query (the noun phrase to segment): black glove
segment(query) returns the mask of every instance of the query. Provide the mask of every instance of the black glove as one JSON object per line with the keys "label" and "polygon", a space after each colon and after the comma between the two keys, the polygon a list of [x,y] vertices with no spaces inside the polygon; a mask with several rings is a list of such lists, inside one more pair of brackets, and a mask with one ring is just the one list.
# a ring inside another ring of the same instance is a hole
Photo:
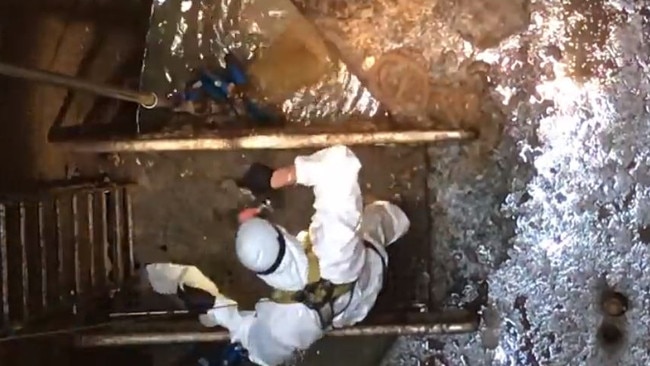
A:
{"label": "black glove", "polygon": [[203,314],[214,307],[216,299],[213,295],[201,289],[200,289],[185,285],[182,289],[179,285],[177,292],[178,297],[183,301],[186,307],[190,312]]}
{"label": "black glove", "polygon": [[237,181],[237,185],[249,189],[255,196],[259,196],[267,194],[272,191],[271,182],[271,178],[274,172],[274,169],[261,163],[253,163],[246,172],[242,178]]}

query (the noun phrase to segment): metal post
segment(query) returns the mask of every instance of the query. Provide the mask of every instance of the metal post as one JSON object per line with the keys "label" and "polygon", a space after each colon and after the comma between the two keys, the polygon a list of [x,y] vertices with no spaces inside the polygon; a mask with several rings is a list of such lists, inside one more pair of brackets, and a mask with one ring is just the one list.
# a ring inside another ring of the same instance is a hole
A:
{"label": "metal post", "polygon": [[64,267],[64,252],[63,248],[64,242],[62,225],[61,210],[61,203],[59,199],[55,199],[54,203],[55,211],[55,220],[57,244],[57,275],[58,293],[59,301],[63,301],[64,297],[64,290],[66,286],[65,284],[63,271]]}
{"label": "metal post", "polygon": [[[376,325],[360,325],[331,330],[326,333],[327,336],[361,336],[384,335],[390,336],[413,335],[438,335],[468,333],[476,331],[479,325],[479,316],[474,312],[462,310],[448,311],[438,314],[427,314],[426,319],[421,319],[403,324],[397,324],[398,318],[394,319],[397,323]],[[228,331],[224,329],[219,329],[207,332],[203,330],[189,331],[176,330],[174,321],[162,321],[157,322],[158,327],[164,326],[170,331],[129,330],[128,326],[120,332],[105,331],[101,334],[97,333],[77,335],[75,342],[77,346],[86,347],[97,347],[183,343],[212,342],[227,341],[229,337]],[[146,326],[146,322],[140,322],[141,326]]]}
{"label": "metal post", "polygon": [[101,222],[100,221],[101,244],[102,253],[101,254],[101,258],[103,274],[104,286],[110,282],[110,265],[108,232],[108,220],[107,197],[107,192],[100,192],[99,196],[100,200],[99,206]]}
{"label": "metal post", "polygon": [[130,193],[126,187],[122,189],[126,210],[126,227],[128,258],[128,267],[127,269],[129,276],[133,275],[134,265],[135,261],[134,252],[134,233],[133,212],[132,201]]}
{"label": "metal post", "polygon": [[19,205],[19,238],[21,254],[21,267],[22,289],[22,300],[23,320],[27,321],[29,317],[29,279],[26,236],[26,209],[24,203],[20,202]]}
{"label": "metal post", "polygon": [[6,208],[4,204],[0,204],[0,266],[2,282],[2,307],[3,325],[8,327],[10,318],[9,309],[9,297],[8,293],[9,289],[8,280],[8,262],[7,257],[8,253],[7,248],[6,225]]}
{"label": "metal post", "polygon": [[89,256],[90,260],[89,264],[90,282],[91,288],[94,288],[95,284],[95,248],[94,225],[94,195],[91,191],[91,193],[87,193],[87,229],[89,248]]}
{"label": "metal post", "polygon": [[73,243],[74,247],[73,251],[74,271],[74,285],[75,299],[80,295],[81,291],[80,264],[80,257],[79,253],[80,249],[80,237],[79,239],[80,231],[79,225],[78,204],[78,200],[77,195],[73,192],[71,199],[72,210],[73,226]]}
{"label": "metal post", "polygon": [[119,287],[122,285],[124,280],[124,261],[122,244],[123,246],[123,228],[121,207],[120,203],[122,198],[120,189],[114,189],[111,193],[112,197],[113,223],[114,240],[113,245],[113,252],[114,256],[113,261],[113,271],[115,276],[115,280]]}
{"label": "metal post", "polygon": [[47,290],[47,247],[45,243],[45,229],[44,210],[44,206],[43,202],[37,202],[38,228],[38,239],[40,255],[41,275],[41,297],[43,310],[47,308],[47,299],[48,295]]}

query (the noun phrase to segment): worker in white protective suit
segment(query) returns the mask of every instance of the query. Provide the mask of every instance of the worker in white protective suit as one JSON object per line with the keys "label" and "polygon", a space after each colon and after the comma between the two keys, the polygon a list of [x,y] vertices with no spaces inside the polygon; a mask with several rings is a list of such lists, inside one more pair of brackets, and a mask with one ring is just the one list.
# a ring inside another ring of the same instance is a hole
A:
{"label": "worker in white protective suit", "polygon": [[240,225],[236,238],[236,250],[239,261],[275,290],[270,298],[260,300],[253,311],[239,311],[235,301],[220,293],[216,286],[195,267],[165,263],[150,264],[146,267],[153,289],[159,293],[178,294],[189,305],[203,312],[198,319],[206,326],[221,326],[227,328],[233,343],[238,343],[247,350],[250,361],[262,365],[278,365],[290,359],[296,351],[305,350],[324,335],[326,329],[350,326],[363,320],[372,308],[383,285],[388,258],[386,247],[405,234],[410,224],[404,212],[395,205],[385,201],[377,201],[363,207],[358,177],[361,164],[353,152],[345,146],[333,146],[307,156],[297,156],[292,166],[275,170],[260,164],[254,164],[244,178],[254,192],[259,193],[268,188],[276,189],[296,184],[312,187],[315,197],[314,207],[315,212],[308,230],[294,236],[281,227],[256,216],[257,210],[249,209],[240,213]]}

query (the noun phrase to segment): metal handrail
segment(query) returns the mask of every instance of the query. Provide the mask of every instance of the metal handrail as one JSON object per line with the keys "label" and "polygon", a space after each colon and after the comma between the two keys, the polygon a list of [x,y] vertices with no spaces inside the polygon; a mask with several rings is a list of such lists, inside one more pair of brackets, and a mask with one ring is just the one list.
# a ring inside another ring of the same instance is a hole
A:
{"label": "metal handrail", "polygon": [[47,71],[25,68],[0,62],[0,74],[11,77],[50,84],[70,89],[74,89],[87,92],[106,97],[140,104],[144,108],[151,109],[159,106],[159,98],[154,92],[143,92],[109,86],[88,81],[75,77]]}
{"label": "metal handrail", "polygon": [[[76,346],[83,347],[105,347],[135,345],[147,345],[181,343],[212,342],[227,341],[229,337],[228,330],[220,328],[202,329],[198,325],[183,329],[178,323],[168,319],[154,320],[150,313],[134,313],[134,317],[144,317],[144,321],[137,323],[127,324],[122,320],[115,320],[116,328],[108,327],[88,333],[76,334],[75,341]],[[440,313],[423,313],[408,320],[401,316],[391,317],[381,324],[361,324],[349,327],[334,329],[327,332],[325,336],[365,336],[378,335],[391,336],[414,335],[444,335],[470,333],[478,330],[480,322],[480,315],[473,311],[457,309],[444,311]],[[149,315],[151,320],[145,321]],[[128,316],[119,318],[129,318]]]}

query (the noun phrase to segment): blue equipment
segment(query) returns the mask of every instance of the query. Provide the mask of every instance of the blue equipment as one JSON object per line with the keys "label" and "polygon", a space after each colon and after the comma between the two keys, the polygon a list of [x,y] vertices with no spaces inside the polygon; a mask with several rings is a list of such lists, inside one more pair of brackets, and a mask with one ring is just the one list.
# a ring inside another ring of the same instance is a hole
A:
{"label": "blue equipment", "polygon": [[256,122],[262,123],[275,121],[275,117],[263,109],[245,94],[245,90],[250,83],[242,63],[231,53],[225,55],[225,68],[220,68],[213,71],[202,69],[197,80],[189,84],[187,89],[176,95],[178,103],[187,102],[194,103],[200,101],[203,95],[219,103],[228,104],[229,107],[236,116],[245,116]]}
{"label": "blue equipment", "polygon": [[248,359],[248,351],[239,343],[232,343],[227,346],[223,352],[199,358],[198,365],[203,366],[237,366],[252,365]]}

